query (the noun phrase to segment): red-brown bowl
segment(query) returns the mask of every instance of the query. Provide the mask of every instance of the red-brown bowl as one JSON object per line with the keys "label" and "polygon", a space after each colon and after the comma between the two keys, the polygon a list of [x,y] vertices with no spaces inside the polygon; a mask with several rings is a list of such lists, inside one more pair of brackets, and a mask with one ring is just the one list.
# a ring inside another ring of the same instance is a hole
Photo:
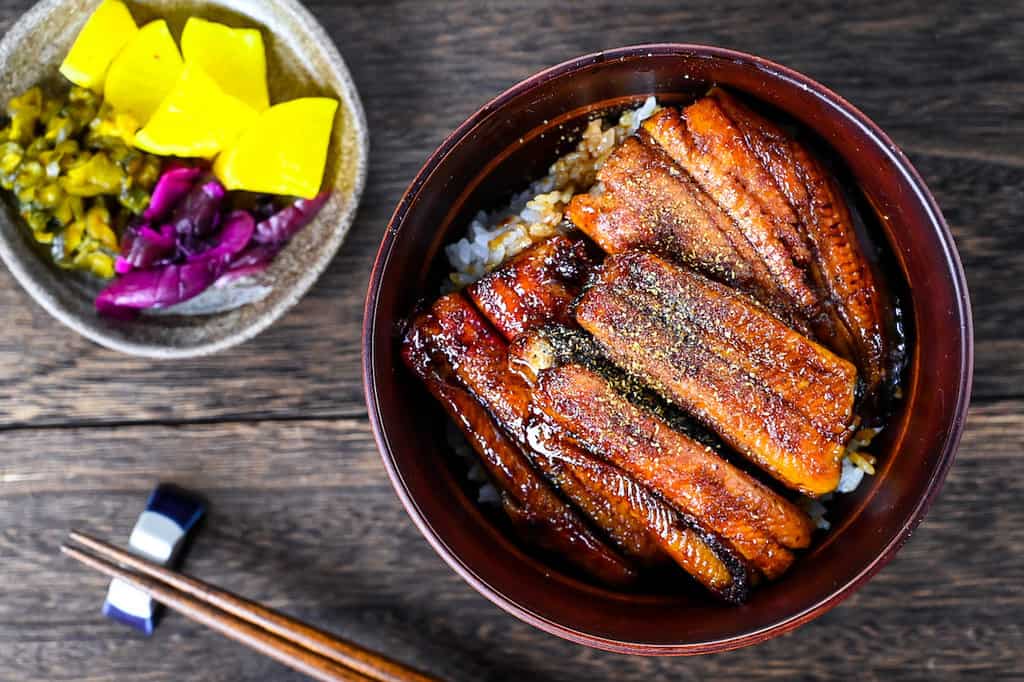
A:
{"label": "red-brown bowl", "polygon": [[[776,636],[814,618],[839,603],[889,561],[919,523],[937,493],[954,458],[968,406],[972,369],[972,328],[966,284],[953,239],[931,194],[907,158],[873,122],[838,95],[799,73],[752,55],[697,45],[659,44],[623,48],[578,58],[539,73],[504,92],[468,119],[431,155],[402,198],[384,236],[370,279],[363,329],[363,369],[369,416],[387,469],[398,494],[419,529],[447,563],[489,600],[516,616],[550,633],[601,649],[635,654],[677,655],[729,650]],[[879,457],[878,473],[830,509],[833,527],[780,581],[757,588],[745,606],[728,606],[686,589],[620,593],[587,583],[529,555],[467,497],[446,442],[444,416],[401,363],[398,351],[400,327],[420,300],[435,296],[445,269],[442,246],[460,237],[476,210],[496,208],[545,171],[589,115],[642,101],[650,93],[667,102],[690,98],[711,83],[723,85],[789,119],[818,138],[848,187],[858,194],[869,232],[888,254],[890,281],[902,298],[910,333],[902,402],[871,451]]]}

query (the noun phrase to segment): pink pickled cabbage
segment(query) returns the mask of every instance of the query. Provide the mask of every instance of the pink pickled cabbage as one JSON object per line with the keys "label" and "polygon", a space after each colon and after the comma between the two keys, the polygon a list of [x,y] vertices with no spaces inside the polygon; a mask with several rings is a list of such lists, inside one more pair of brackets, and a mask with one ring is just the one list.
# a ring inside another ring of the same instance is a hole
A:
{"label": "pink pickled cabbage", "polygon": [[158,181],[153,191],[150,203],[143,215],[146,220],[152,222],[163,218],[187,195],[202,172],[202,168],[177,165],[165,171]]}
{"label": "pink pickled cabbage", "polygon": [[160,260],[174,253],[177,242],[173,226],[168,224],[160,227],[159,231],[155,230],[146,223],[136,228],[129,228],[122,249],[122,253],[115,262],[115,271],[119,274],[125,274],[135,269],[144,269],[150,267]]}
{"label": "pink pickled cabbage", "polygon": [[312,221],[324,205],[329,197],[329,193],[325,192],[310,200],[299,199],[293,204],[279,211],[270,217],[260,222],[257,226],[254,241],[261,244],[282,244],[286,242],[305,226]]}
{"label": "pink pickled cabbage", "polygon": [[330,196],[327,192],[309,200],[299,200],[275,213],[272,198],[260,198],[253,212],[235,211],[224,217],[226,190],[220,183],[210,177],[206,169],[175,163],[166,170],[155,187],[150,205],[140,220],[127,228],[115,266],[118,277],[97,296],[94,306],[105,316],[128,319],[142,309],[171,307],[194,298],[215,284],[219,287],[233,286],[236,280],[262,273],[295,234],[313,220]]}
{"label": "pink pickled cabbage", "polygon": [[214,246],[203,252],[190,257],[186,262],[142,270],[134,270],[121,276],[99,294],[95,302],[97,310],[103,313],[122,317],[125,309],[134,310],[149,308],[163,308],[185,301],[200,294],[228,270],[235,255],[243,250],[251,240],[255,229],[255,222],[249,212],[237,211],[228,216]]}

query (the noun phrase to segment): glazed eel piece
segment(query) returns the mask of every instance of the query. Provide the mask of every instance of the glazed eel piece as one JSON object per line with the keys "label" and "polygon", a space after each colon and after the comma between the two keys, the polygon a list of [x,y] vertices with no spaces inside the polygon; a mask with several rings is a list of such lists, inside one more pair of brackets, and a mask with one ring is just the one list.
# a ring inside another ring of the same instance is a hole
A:
{"label": "glazed eel piece", "polygon": [[510,340],[529,329],[553,322],[565,323],[572,320],[570,305],[579,292],[584,279],[594,265],[582,240],[555,235],[530,247],[489,273],[466,289],[467,295],[506,339]]}
{"label": "glazed eel piece", "polygon": [[513,440],[536,469],[556,484],[565,496],[588,514],[613,541],[620,550],[643,563],[658,563],[658,548],[649,540],[643,528],[629,518],[615,515],[606,503],[587,483],[586,478],[561,461],[539,456],[531,450],[527,438],[527,423],[531,398],[529,386],[509,370],[507,344],[464,296],[457,292],[442,297],[435,302],[431,311],[440,328],[440,334],[433,338],[432,343],[450,364],[456,377],[488,412],[507,435]]}
{"label": "glazed eel piece", "polygon": [[613,585],[627,584],[635,579],[636,572],[619,554],[593,533],[576,511],[563,501],[531,464],[518,445],[503,432],[494,419],[458,380],[447,357],[435,347],[437,342],[445,333],[433,314],[425,313],[414,319],[403,341],[402,356],[406,365],[424,384],[469,441],[500,493],[502,504],[518,533],[531,543],[563,557],[602,582]]}
{"label": "glazed eel piece", "polygon": [[613,254],[636,248],[645,248],[667,254],[717,280],[747,292],[794,327],[805,329],[804,317],[794,313],[786,295],[781,292],[772,273],[739,224],[718,206],[714,199],[645,132],[641,131],[638,136],[629,138],[613,151],[597,175],[604,187],[604,193],[576,195],[565,211],[569,219],[606,251]]}
{"label": "glazed eel piece", "polygon": [[769,579],[779,577],[795,558],[791,550],[809,546],[812,529],[811,522],[799,509],[765,486],[720,458],[708,448],[674,430],[658,418],[625,399],[600,375],[582,366],[570,364],[552,368],[541,373],[534,392],[534,408],[545,421],[579,444],[626,471],[647,487],[655,490],[676,508],[729,542],[742,557]]}
{"label": "glazed eel piece", "polygon": [[[741,602],[747,597],[749,580],[745,566],[735,552],[697,524],[689,523],[668,505],[617,468],[557,436],[541,423],[527,430],[528,453],[534,463],[629,556],[648,564],[667,556],[714,594],[728,601]],[[557,236],[528,249],[469,288],[469,294],[483,313],[510,341],[528,339],[539,326],[571,321],[569,305],[579,290],[579,282],[590,265],[580,242]],[[491,372],[504,372],[509,387],[507,393],[518,395],[520,386],[525,386],[521,374],[512,371],[508,363],[514,359],[506,348],[502,367]],[[518,401],[506,401],[516,413],[524,410]],[[496,342],[487,344],[496,350]]]}
{"label": "glazed eel piece", "polygon": [[736,450],[788,486],[814,497],[833,491],[838,485],[854,394],[855,375],[850,364],[793,331],[740,294],[651,253],[631,252],[607,258],[601,276],[580,298],[575,317],[615,363],[646,382],[668,400],[696,417]]}
{"label": "glazed eel piece", "polygon": [[732,223],[688,175],[680,170],[665,152],[634,137],[629,137],[615,149],[598,172],[598,178],[604,187],[604,193],[596,195],[585,194],[574,197],[566,211],[570,219],[608,253],[617,253],[639,246],[654,246],[677,255],[680,259],[732,284],[770,289],[770,276],[751,256],[755,255]]}
{"label": "glazed eel piece", "polygon": [[663,109],[643,123],[643,130],[687,173],[713,198],[739,227],[771,273],[780,299],[800,318],[811,321],[820,313],[820,297],[809,283],[804,268],[811,259],[811,254],[800,230],[796,214],[758,159],[744,143],[742,134],[713,98],[705,97],[680,111],[672,108]]}
{"label": "glazed eel piece", "polygon": [[571,442],[557,429],[542,421],[530,422],[527,433],[536,458],[548,461],[542,468],[560,467],[563,476],[573,476],[590,494],[591,504],[583,509],[602,529],[617,524],[627,524],[643,531],[644,537],[658,548],[661,556],[667,556],[711,593],[726,601],[739,604],[746,600],[754,574],[750,573],[739,554],[727,543],[691,518],[687,519],[646,487],[617,467]]}
{"label": "glazed eel piece", "polygon": [[[587,451],[572,436],[545,417],[535,406],[528,431],[532,447],[539,452],[554,448],[583,462],[599,464],[606,472],[601,478],[607,481],[610,495],[626,502],[624,511],[644,520],[652,537],[657,538],[667,554],[696,579],[722,598],[735,603],[744,601],[750,586],[757,583],[764,574],[761,569],[772,566],[766,561],[757,566],[740,553],[728,539],[710,530],[708,525],[676,508],[654,489],[641,484],[617,466],[607,462],[604,453]],[[650,392],[609,363],[596,352],[596,346],[581,329],[551,325],[522,333],[510,347],[510,365],[534,387],[546,370],[583,361],[609,383],[617,394],[625,396],[645,412],[658,415],[666,426],[683,434],[696,427],[691,421],[659,401],[654,403]]]}
{"label": "glazed eel piece", "polygon": [[614,286],[649,309],[654,310],[684,326],[689,335],[713,354],[765,386],[818,428],[824,434],[845,442],[849,432],[855,396],[857,374],[854,366],[807,337],[797,334],[761,310],[746,297],[657,256],[641,252],[634,252],[609,259],[597,281]]}
{"label": "glazed eel piece", "polygon": [[836,182],[809,150],[772,123],[720,89],[714,89],[710,96],[743,133],[743,139],[775,182],[796,213],[812,254],[810,272],[825,301],[824,315],[814,325],[817,337],[837,352],[856,361],[868,393],[875,394],[888,377],[890,352],[885,331],[884,293],[881,289],[881,281],[864,255],[848,207]]}

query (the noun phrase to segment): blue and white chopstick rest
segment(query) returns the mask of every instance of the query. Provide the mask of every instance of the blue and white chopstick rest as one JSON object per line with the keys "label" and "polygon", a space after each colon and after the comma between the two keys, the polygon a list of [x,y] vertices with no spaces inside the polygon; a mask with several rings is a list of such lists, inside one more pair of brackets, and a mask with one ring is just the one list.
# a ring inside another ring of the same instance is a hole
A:
{"label": "blue and white chopstick rest", "polygon": [[[198,499],[172,485],[160,484],[153,491],[129,538],[129,549],[140,556],[165,566],[173,565],[189,533],[203,515],[205,507]],[[118,579],[111,581],[102,611],[106,616],[134,628],[147,635],[153,634],[158,616],[158,604],[143,592]]]}

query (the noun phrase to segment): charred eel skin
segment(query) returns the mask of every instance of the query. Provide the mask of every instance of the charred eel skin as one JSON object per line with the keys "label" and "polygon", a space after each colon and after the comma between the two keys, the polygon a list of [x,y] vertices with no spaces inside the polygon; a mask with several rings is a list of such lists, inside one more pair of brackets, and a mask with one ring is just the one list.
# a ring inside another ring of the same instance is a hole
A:
{"label": "charred eel skin", "polygon": [[443,336],[443,330],[432,314],[419,315],[412,323],[402,345],[403,360],[450,416],[477,453],[501,495],[503,505],[517,531],[526,541],[563,557],[588,574],[607,584],[624,585],[634,581],[637,573],[619,554],[593,533],[576,511],[563,501],[532,465],[520,448],[498,425],[490,414],[459,382],[448,359],[433,344]]}
{"label": "charred eel skin", "polygon": [[[867,395],[874,399],[887,380],[893,352],[887,333],[886,295],[879,275],[865,256],[844,197],[836,182],[810,150],[772,122],[761,116],[724,90],[716,88],[699,104],[719,111],[720,118],[735,128],[735,147],[744,149],[744,157],[756,159],[761,169],[747,163],[751,177],[758,177],[758,194],[780,219],[795,225],[809,255],[805,266],[822,304],[818,314],[808,317],[815,335],[834,351],[856,362]],[[780,206],[780,197],[789,205],[790,213]]]}
{"label": "charred eel skin", "polygon": [[639,133],[616,148],[598,174],[605,192],[574,196],[566,216],[611,255],[638,247],[664,253],[722,283],[748,293],[796,331],[813,336],[836,353],[856,363],[868,407],[878,407],[894,363],[885,293],[881,278],[865,255],[840,187],[816,157],[801,143],[719,88],[683,109],[664,108],[644,122]]}
{"label": "charred eel skin", "polygon": [[546,454],[533,452],[527,441],[527,427],[531,397],[530,387],[508,369],[507,344],[490,326],[463,295],[454,293],[442,297],[434,303],[431,311],[438,324],[441,333],[433,339],[434,346],[443,354],[461,383],[492,416],[505,433],[516,443],[527,458],[539,472],[558,485],[563,494],[590,517],[621,551],[631,554],[642,563],[657,563],[660,559],[657,547],[648,542],[645,531],[630,517],[620,517],[609,513],[608,506],[589,479],[587,471],[577,471],[563,461],[557,461]]}
{"label": "charred eel skin", "polygon": [[[702,585],[722,599],[735,603],[745,601],[751,584],[761,575],[759,569],[747,564],[729,542],[711,532],[696,519],[682,514],[656,494],[604,460],[571,443],[572,439],[556,428],[534,408],[535,416],[528,429],[530,444],[535,452],[552,454],[559,459],[573,462],[574,467],[601,473],[592,477],[593,481],[604,482],[604,494],[621,514],[627,514],[639,520],[666,554]],[[573,352],[553,346],[560,331],[569,336],[583,336],[581,331],[551,326],[521,334],[513,345],[517,356],[513,366],[519,365],[524,375],[532,385],[543,372],[556,366],[572,362]],[[629,386],[619,385],[615,390],[620,391]]]}
{"label": "charred eel skin", "polygon": [[530,247],[468,287],[465,292],[477,307],[506,339],[513,339],[524,331],[551,322],[568,323],[572,318],[570,307],[593,263],[583,241],[555,235]]}
{"label": "charred eel skin", "polygon": [[845,442],[849,433],[855,396],[857,375],[855,367],[812,340],[794,332],[762,311],[744,296],[650,254],[639,252],[609,259],[597,281],[618,287],[626,296],[635,297],[649,308],[669,316],[711,352],[763,384],[811,422],[824,434]]}
{"label": "charred eel skin", "polygon": [[775,286],[775,298],[801,319],[814,319],[820,308],[820,298],[810,285],[803,267],[810,259],[809,249],[799,231],[795,214],[757,158],[746,146],[739,131],[712,98],[704,98],[680,111],[669,108],[662,110],[643,123],[643,128],[660,147],[713,198],[739,227],[750,244],[771,273]]}
{"label": "charred eel skin", "polygon": [[585,194],[574,197],[567,208],[566,216],[608,253],[614,254],[636,248],[645,248],[667,254],[717,280],[749,293],[794,327],[805,329],[804,317],[793,314],[792,308],[780,294],[771,272],[738,224],[717,205],[714,200],[645,133],[641,132],[637,137],[629,138],[613,151],[598,175],[606,190],[600,195]]}
{"label": "charred eel skin", "polygon": [[542,372],[535,391],[535,409],[547,420],[583,446],[629,473],[644,485],[656,491],[680,511],[693,518],[730,543],[743,558],[768,578],[779,577],[795,559],[791,550],[809,546],[812,528],[810,520],[794,506],[762,484],[737,469],[700,444],[673,430],[659,419],[635,406],[619,394],[599,375],[579,365],[565,365]]}
{"label": "charred eel skin", "polygon": [[[604,501],[606,513],[630,520],[635,526],[644,530],[644,537],[715,596],[733,603],[742,603],[748,597],[751,578],[747,566],[735,550],[691,518],[685,517],[650,490],[619,469],[571,442],[542,418],[537,418],[528,427],[528,437],[534,452],[564,465],[572,475],[585,477],[588,489],[596,493],[595,498]],[[599,521],[599,526],[605,526],[607,522]]]}
{"label": "charred eel skin", "polygon": [[[534,423],[527,429],[528,453],[535,465],[628,556],[647,566],[669,557],[711,592],[728,601],[741,602],[749,592],[748,568],[731,548],[695,523],[688,523],[679,513],[619,469],[572,444],[543,423]],[[592,265],[581,253],[582,243],[557,236],[535,245],[469,288],[469,295],[484,314],[512,342],[512,348],[521,348],[540,326],[571,321],[569,306],[579,291],[583,276]],[[524,359],[506,350],[509,383],[532,383],[537,375],[519,371],[513,366]]]}
{"label": "charred eel skin", "polygon": [[655,246],[673,253],[682,260],[732,284],[762,287],[771,282],[767,271],[751,258],[753,252],[727,215],[723,213],[688,174],[682,171],[663,150],[636,137],[630,137],[613,151],[597,175],[605,189],[604,195],[581,195],[574,198],[568,209],[569,218],[609,253],[617,253],[640,246]]}

